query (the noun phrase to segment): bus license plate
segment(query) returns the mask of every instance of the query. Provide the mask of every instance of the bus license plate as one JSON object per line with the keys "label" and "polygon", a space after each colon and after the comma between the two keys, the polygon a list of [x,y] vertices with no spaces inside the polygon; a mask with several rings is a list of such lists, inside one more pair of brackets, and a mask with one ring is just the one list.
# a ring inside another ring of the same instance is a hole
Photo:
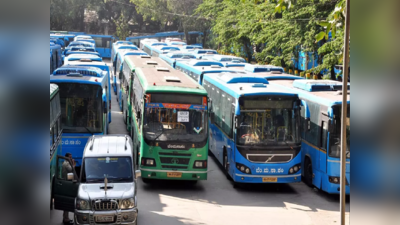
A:
{"label": "bus license plate", "polygon": [[104,223],[105,222],[113,222],[114,220],[114,216],[96,216],[96,222]]}
{"label": "bus license plate", "polygon": [[167,172],[167,177],[176,178],[181,178],[182,177],[182,173],[178,172]]}
{"label": "bus license plate", "polygon": [[277,177],[264,177],[262,178],[263,182],[277,182]]}

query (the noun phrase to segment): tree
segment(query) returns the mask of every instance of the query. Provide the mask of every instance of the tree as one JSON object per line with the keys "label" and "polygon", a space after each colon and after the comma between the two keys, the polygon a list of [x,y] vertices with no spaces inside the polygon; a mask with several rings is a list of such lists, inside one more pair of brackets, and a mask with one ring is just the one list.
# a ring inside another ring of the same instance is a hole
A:
{"label": "tree", "polygon": [[120,40],[124,40],[130,35],[130,31],[128,21],[125,17],[123,12],[118,19],[113,19],[114,24],[115,22],[116,28],[116,35],[119,39]]}

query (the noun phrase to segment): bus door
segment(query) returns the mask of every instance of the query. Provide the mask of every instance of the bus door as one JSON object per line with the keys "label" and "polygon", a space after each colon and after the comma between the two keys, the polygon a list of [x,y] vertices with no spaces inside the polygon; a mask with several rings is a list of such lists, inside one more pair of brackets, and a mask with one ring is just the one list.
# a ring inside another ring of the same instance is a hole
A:
{"label": "bus door", "polygon": [[319,159],[317,164],[318,168],[318,170],[322,172],[322,173],[326,173],[327,171],[327,154],[328,154],[327,150],[328,150],[327,146],[329,146],[328,143],[329,134],[328,129],[329,117],[323,113],[321,113],[321,119],[320,130],[321,128],[320,135],[320,147],[319,145],[320,151],[318,151],[318,159]]}
{"label": "bus door", "polygon": [[107,58],[111,58],[111,48],[114,38],[115,37],[110,36],[107,36],[103,37],[93,37],[96,43],[96,49],[99,53],[101,57]]}

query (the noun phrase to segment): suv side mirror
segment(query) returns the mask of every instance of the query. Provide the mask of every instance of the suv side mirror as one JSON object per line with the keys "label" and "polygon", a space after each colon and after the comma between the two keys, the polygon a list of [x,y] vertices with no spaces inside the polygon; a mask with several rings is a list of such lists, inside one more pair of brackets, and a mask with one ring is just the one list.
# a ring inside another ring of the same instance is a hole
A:
{"label": "suv side mirror", "polygon": [[141,177],[141,171],[140,170],[136,170],[135,173],[135,175],[136,179],[140,177]]}
{"label": "suv side mirror", "polygon": [[210,120],[211,124],[214,124],[215,120],[215,116],[214,112],[210,112]]}
{"label": "suv side mirror", "polygon": [[67,175],[67,179],[68,181],[72,181],[74,178],[74,174],[72,173],[68,173]]}
{"label": "suv side mirror", "polygon": [[304,129],[307,133],[310,129],[310,118],[305,118],[304,121]]}

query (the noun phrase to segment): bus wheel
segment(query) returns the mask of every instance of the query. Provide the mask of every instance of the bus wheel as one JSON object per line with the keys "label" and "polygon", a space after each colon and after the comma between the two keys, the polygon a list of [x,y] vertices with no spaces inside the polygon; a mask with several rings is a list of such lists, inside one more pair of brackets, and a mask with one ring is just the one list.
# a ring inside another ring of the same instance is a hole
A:
{"label": "bus wheel", "polygon": [[141,177],[143,178],[142,179],[143,183],[148,184],[150,183],[150,179],[146,178]]}
{"label": "bus wheel", "polygon": [[223,166],[224,164],[225,174],[227,179],[229,180],[233,179],[230,177],[228,170],[229,172],[229,167],[228,160],[226,152],[224,152],[224,159]]}
{"label": "bus wheel", "polygon": [[312,179],[313,173],[312,168],[312,164],[309,158],[306,158],[305,162],[304,181],[307,185],[311,187],[313,186]]}

